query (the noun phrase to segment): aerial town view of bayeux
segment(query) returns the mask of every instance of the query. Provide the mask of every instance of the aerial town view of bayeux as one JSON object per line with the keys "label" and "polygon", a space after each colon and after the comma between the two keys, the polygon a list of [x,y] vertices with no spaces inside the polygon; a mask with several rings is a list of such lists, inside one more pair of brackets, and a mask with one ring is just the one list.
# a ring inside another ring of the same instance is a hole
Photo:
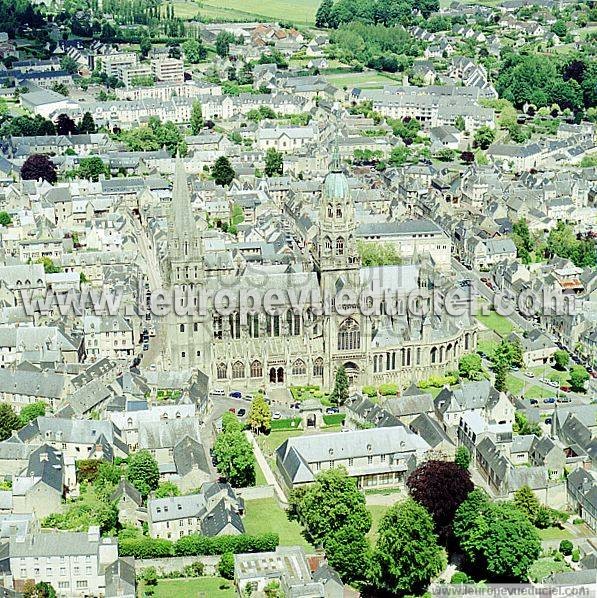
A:
{"label": "aerial town view of bayeux", "polygon": [[597,598],[597,2],[593,0],[0,0],[0,598],[448,598],[559,597]]}

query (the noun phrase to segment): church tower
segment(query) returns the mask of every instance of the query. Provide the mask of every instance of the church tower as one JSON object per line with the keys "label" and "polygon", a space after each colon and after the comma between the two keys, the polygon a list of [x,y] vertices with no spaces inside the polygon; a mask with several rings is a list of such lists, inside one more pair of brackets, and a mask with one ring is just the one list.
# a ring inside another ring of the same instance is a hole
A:
{"label": "church tower", "polygon": [[173,193],[168,224],[168,234],[167,239],[169,263],[168,280],[170,286],[181,285],[194,285],[202,283],[204,279],[203,256],[201,234],[193,215],[185,168],[181,158],[177,156],[175,166]]}
{"label": "church tower", "polygon": [[167,281],[175,305],[167,317],[167,355],[168,366],[173,369],[183,369],[200,368],[205,371],[206,364],[210,353],[208,344],[210,334],[206,323],[208,319],[199,312],[198,296],[205,281],[201,230],[194,217],[184,164],[181,158],[176,157],[172,199],[168,221],[167,244],[168,248]]}
{"label": "church tower", "polygon": [[325,278],[335,278],[343,273],[347,282],[357,282],[360,265],[360,260],[357,249],[355,235],[356,229],[354,204],[350,192],[347,177],[342,170],[337,147],[335,146],[330,171],[325,178],[322,191],[319,219],[319,231],[317,245],[316,258],[323,285]]}

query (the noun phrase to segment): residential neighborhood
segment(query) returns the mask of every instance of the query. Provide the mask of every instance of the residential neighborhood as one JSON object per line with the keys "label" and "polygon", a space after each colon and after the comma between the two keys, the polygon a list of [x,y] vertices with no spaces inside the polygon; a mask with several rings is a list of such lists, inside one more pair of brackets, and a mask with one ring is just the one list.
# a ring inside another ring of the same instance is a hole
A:
{"label": "residential neighborhood", "polygon": [[477,595],[509,589],[516,593],[594,595],[597,582],[597,6],[585,0],[295,0],[146,0],[54,0],[50,2],[0,0],[0,410],[0,594],[14,598],[349,597]]}

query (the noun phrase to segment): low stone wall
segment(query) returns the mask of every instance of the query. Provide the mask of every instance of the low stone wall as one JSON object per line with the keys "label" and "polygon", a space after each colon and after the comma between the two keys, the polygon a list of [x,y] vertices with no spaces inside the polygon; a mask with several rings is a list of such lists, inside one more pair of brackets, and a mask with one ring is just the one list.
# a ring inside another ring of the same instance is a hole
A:
{"label": "low stone wall", "polygon": [[168,557],[153,559],[135,559],[135,571],[138,576],[142,571],[150,567],[155,567],[158,576],[178,571],[182,571],[185,565],[190,565],[196,562],[202,562],[204,566],[204,575],[217,575],[217,566],[221,556],[213,556],[208,556]]}
{"label": "low stone wall", "polygon": [[267,485],[260,486],[239,488],[234,489],[237,496],[241,497],[245,500],[250,500],[270,498],[274,497],[274,490],[273,486]]}

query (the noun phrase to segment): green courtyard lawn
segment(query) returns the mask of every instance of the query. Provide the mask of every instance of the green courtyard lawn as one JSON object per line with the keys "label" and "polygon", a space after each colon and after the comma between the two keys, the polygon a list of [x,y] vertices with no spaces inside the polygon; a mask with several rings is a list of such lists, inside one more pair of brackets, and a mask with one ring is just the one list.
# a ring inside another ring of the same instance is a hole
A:
{"label": "green courtyard lawn", "polygon": [[542,540],[555,540],[574,539],[575,536],[567,529],[553,526],[543,529],[537,529],[538,534]]}
{"label": "green courtyard lawn", "polygon": [[265,498],[267,499],[245,500],[245,509],[244,524],[247,534],[277,533],[279,534],[281,546],[291,546],[298,545],[303,547],[309,553],[314,552],[315,548],[303,537],[301,526],[297,522],[289,520],[286,513],[279,505],[275,498]]}
{"label": "green courtyard lawn", "polygon": [[255,486],[258,486],[267,485],[267,482],[263,472],[261,468],[257,462],[255,464],[255,471],[256,475]]}
{"label": "green courtyard lawn", "polygon": [[379,525],[383,517],[390,507],[387,505],[367,505],[367,508],[371,514],[372,518],[372,525],[370,530],[367,535],[370,540],[372,544],[376,541],[378,533]]}
{"label": "green courtyard lawn", "polygon": [[272,455],[277,448],[286,440],[289,438],[299,436],[303,434],[302,430],[282,430],[278,431],[271,431],[268,435],[262,434],[257,437],[257,441],[263,452],[265,453],[266,457]]}
{"label": "green courtyard lawn", "polygon": [[555,389],[552,390],[538,386],[533,384],[532,379],[526,379],[526,389],[525,386],[525,380],[515,376],[511,373],[507,375],[506,382],[507,387],[510,392],[515,395],[524,395],[524,398],[533,399],[539,399],[554,396],[555,392]]}
{"label": "green courtyard lawn", "polygon": [[477,351],[482,352],[489,357],[491,357],[498,346],[499,342],[492,340],[479,340],[477,344]]}
{"label": "green courtyard lawn", "polygon": [[570,570],[570,568],[566,562],[556,560],[552,557],[544,557],[546,558],[541,558],[534,562],[529,569],[529,578],[536,583],[553,573],[561,573]]}
{"label": "green courtyard lawn", "polygon": [[[206,577],[171,579],[160,579],[155,589],[154,598],[179,598],[183,597],[194,598],[232,598],[237,595],[234,586],[233,582],[220,577],[216,577],[206,576]],[[139,591],[139,595],[143,596],[142,583]]]}
{"label": "green courtyard lawn", "polygon": [[557,381],[561,385],[565,385],[569,383],[569,374],[570,374],[568,370],[558,370],[550,366],[539,366],[530,368],[534,375],[538,378],[544,377],[550,380]]}
{"label": "green courtyard lawn", "polygon": [[502,337],[506,337],[512,332],[517,330],[517,328],[509,319],[492,310],[487,314],[480,314],[476,315],[476,319],[486,326],[488,328],[492,330]]}

